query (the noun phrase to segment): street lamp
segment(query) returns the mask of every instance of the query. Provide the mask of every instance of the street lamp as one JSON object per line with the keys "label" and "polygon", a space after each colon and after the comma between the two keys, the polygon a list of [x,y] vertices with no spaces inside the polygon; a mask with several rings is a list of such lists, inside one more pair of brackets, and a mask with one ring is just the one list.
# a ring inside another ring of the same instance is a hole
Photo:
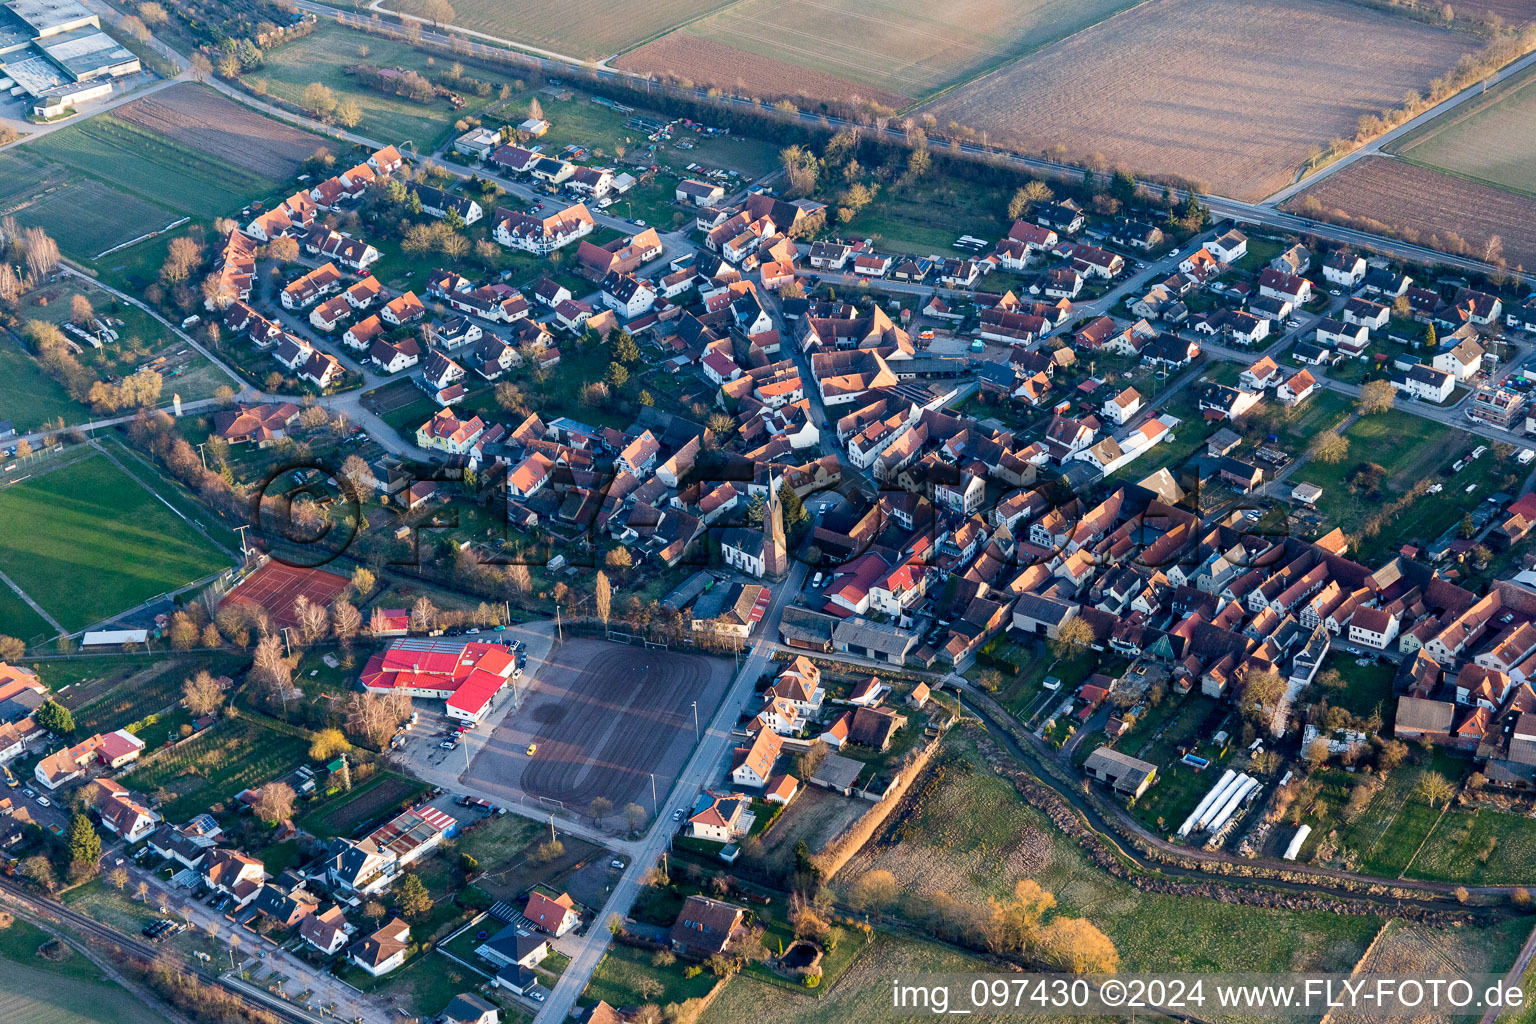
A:
{"label": "street lamp", "polygon": [[653,797],[653,817],[659,817],[659,800],[658,802],[654,771],[650,775],[650,779]]}
{"label": "street lamp", "polygon": [[693,701],[692,705],[696,739],[696,744],[700,738],[700,733],[697,709],[697,701]]}

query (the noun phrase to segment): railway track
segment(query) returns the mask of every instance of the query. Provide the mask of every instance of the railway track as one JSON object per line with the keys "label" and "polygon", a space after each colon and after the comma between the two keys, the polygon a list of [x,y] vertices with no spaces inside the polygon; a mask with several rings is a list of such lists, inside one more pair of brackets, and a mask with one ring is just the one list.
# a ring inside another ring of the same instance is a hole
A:
{"label": "railway track", "polygon": [[[38,914],[55,919],[82,934],[113,945],[146,962],[153,962],[163,953],[163,949],[122,933],[54,900],[43,898],[8,880],[0,879],[0,894]],[[294,1024],[319,1024],[320,1019],[302,1011],[280,999],[245,987],[232,985],[217,975],[189,964],[184,968],[204,983],[218,986],[254,1008],[266,1011]]]}

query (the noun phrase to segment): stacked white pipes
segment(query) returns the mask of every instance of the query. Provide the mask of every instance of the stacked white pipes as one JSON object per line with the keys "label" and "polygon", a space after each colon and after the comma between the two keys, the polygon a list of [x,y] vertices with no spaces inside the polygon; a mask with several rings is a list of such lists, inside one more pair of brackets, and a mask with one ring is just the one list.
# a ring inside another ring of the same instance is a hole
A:
{"label": "stacked white pipes", "polygon": [[1216,783],[1184,821],[1177,833],[1180,838],[1187,837],[1191,831],[1200,826],[1206,814],[1217,800],[1221,799],[1237,777],[1237,773],[1231,769],[1227,769]]}
{"label": "stacked white pipes", "polygon": [[1220,831],[1248,795],[1259,787],[1260,783],[1255,779],[1246,775],[1240,775],[1237,783],[1208,819],[1207,828],[1213,834]]}

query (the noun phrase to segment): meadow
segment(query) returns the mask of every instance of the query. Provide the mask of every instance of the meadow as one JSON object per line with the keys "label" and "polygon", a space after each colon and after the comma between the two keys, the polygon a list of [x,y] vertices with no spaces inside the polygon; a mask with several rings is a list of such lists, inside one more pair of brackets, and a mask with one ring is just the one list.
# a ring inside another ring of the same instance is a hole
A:
{"label": "meadow", "polygon": [[[0,569],[69,629],[83,628],[165,592],[224,568],[227,563],[214,547],[157,497],[103,456],[98,455],[0,490],[0,517],[13,527],[0,534]],[[81,579],[91,579],[92,587],[80,587]]]}
{"label": "meadow", "polygon": [[20,435],[30,433],[62,417],[66,424],[84,422],[90,418],[88,409],[71,398],[62,384],[45,374],[34,360],[11,337],[0,337],[0,419],[10,419]]}
{"label": "meadow", "polygon": [[1528,885],[1536,882],[1536,831],[1527,817],[1484,809],[1450,811],[1440,817],[1404,873],[1409,877],[1481,885],[1514,884]]}
{"label": "meadow", "polygon": [[1526,193],[1536,193],[1536,71],[1528,70],[1495,87],[1485,95],[1471,100],[1439,117],[1389,149],[1403,158],[1445,171]]}
{"label": "meadow", "polygon": [[[503,0],[458,0],[453,5],[456,15],[452,23],[459,27],[532,47],[542,48],[589,61],[617,53],[721,7],[727,0],[650,0],[646,4],[627,6],[619,17],[610,0],[527,0],[511,6]],[[385,9],[420,16],[424,8],[423,0],[386,0]]]}
{"label": "meadow", "polygon": [[891,870],[903,892],[922,894],[943,891],[972,907],[1007,895],[1020,878],[1032,878],[1056,896],[1062,913],[1087,917],[1116,943],[1122,970],[1198,971],[1348,970],[1380,924],[1374,917],[1260,909],[1197,898],[1141,892],[1097,869],[1042,813],[1025,804],[1009,781],[988,769],[971,740],[961,736],[929,770],[943,781],[930,787],[921,779],[912,791],[922,795],[915,808],[900,815],[838,875],[837,885],[850,885],[865,869]]}
{"label": "meadow", "polygon": [[[1521,945],[1530,931],[1530,921],[1516,917],[1489,927],[1455,927],[1437,928],[1395,920],[1388,922],[1372,949],[1357,968],[1358,973],[1372,975],[1412,975],[1418,977],[1466,977],[1504,973],[1514,962]],[[1365,1012],[1346,1010],[1329,1014],[1328,1019],[1339,1024],[1361,1024],[1381,1017]],[[1431,1019],[1452,1019],[1447,1015]]]}
{"label": "meadow", "polygon": [[[1430,543],[1498,489],[1503,488],[1512,467],[1492,455],[1485,456],[1454,477],[1442,477],[1439,472],[1475,447],[1481,439],[1400,409],[1359,419],[1343,434],[1350,443],[1348,455],[1339,463],[1310,462],[1293,476],[1292,483],[1311,482],[1325,489],[1316,507],[1328,517],[1330,526],[1339,526],[1348,533],[1358,534],[1367,517],[1385,503],[1406,495],[1420,480],[1444,485],[1440,493],[1423,495],[1375,535],[1362,538],[1357,556],[1368,562],[1405,542]],[[1386,473],[1378,488],[1350,490],[1350,477],[1364,462],[1376,462]]]}
{"label": "meadow", "polygon": [[[1255,201],[1287,185],[1315,148],[1353,131],[1359,117],[1397,103],[1407,90],[1424,90],[1430,79],[1449,69],[1470,46],[1469,38],[1382,12],[1327,0],[1281,4],[1268,0],[1152,0],[955,90],[919,110],[934,114],[941,124],[954,120],[1023,150],[1105,161],[1144,172],[1195,179],[1222,194]],[[1275,81],[1278,67],[1285,68],[1283,87]]]}
{"label": "meadow", "polygon": [[161,1018],[130,993],[105,979],[94,964],[73,949],[65,959],[53,960],[37,956],[37,949],[49,940],[51,936],[26,921],[15,920],[0,931],[0,1020],[22,1024],[156,1024]]}
{"label": "meadow", "polygon": [[[422,104],[362,85],[346,69],[357,64],[411,69],[429,77],[446,69],[446,62],[430,66],[427,58],[404,42],[374,37],[323,20],[315,32],[270,52],[261,68],[243,78],[247,86],[263,81],[271,95],[301,106],[304,88],[315,81],[327,85],[340,97],[355,100],[362,114],[356,132],[394,144],[413,143],[424,153],[448,136],[456,119],[482,111],[489,101],[466,95],[467,107],[455,111],[444,98]],[[465,74],[500,84],[504,79],[471,66]]]}

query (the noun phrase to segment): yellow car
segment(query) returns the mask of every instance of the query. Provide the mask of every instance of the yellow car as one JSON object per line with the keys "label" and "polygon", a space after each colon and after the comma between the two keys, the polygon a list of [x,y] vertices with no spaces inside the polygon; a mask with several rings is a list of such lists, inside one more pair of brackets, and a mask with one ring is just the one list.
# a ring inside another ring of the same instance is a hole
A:
{"label": "yellow car", "polygon": [[535,755],[537,750],[537,743],[528,745],[526,752],[530,757]]}

